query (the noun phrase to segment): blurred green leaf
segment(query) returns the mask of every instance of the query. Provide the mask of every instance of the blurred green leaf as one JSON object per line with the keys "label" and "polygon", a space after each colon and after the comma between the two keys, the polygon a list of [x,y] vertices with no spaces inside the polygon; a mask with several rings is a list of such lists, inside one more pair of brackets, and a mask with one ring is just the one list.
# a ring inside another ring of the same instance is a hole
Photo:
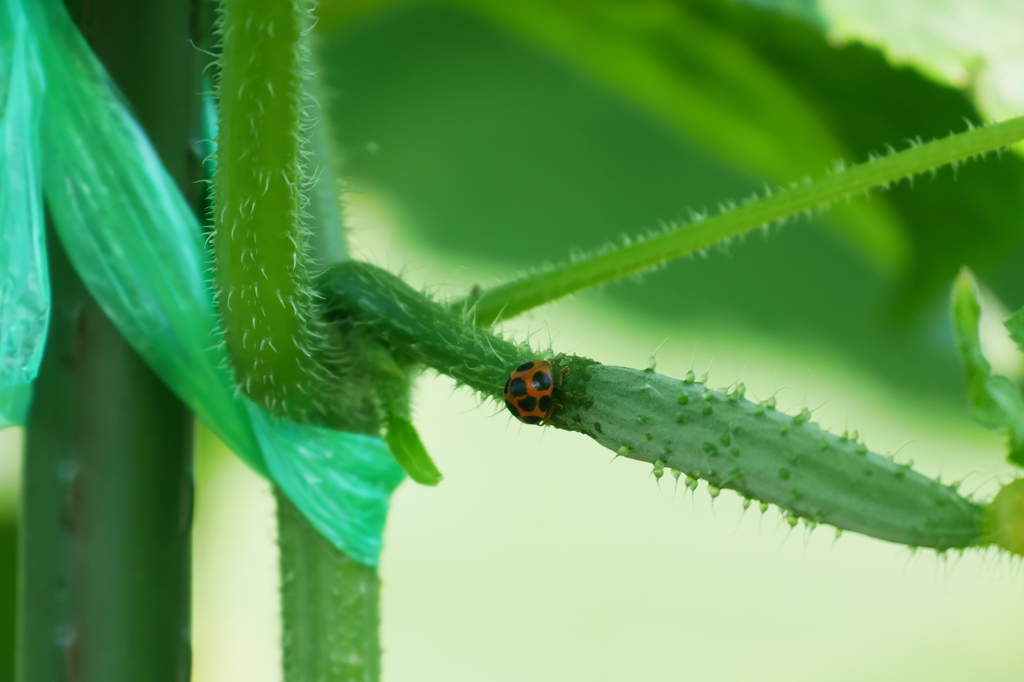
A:
{"label": "blurred green leaf", "polygon": [[[644,0],[626,3],[618,0],[523,0],[514,4],[489,0],[451,0],[454,4],[482,15],[562,57],[591,76],[647,108],[685,136],[694,139],[725,160],[773,182],[790,182],[816,174],[842,160],[852,162],[915,138],[935,138],[980,118],[964,97],[910,78],[859,45],[836,50],[835,26],[845,27],[851,39],[872,36],[871,27],[885,30],[887,55],[895,54],[899,34],[926,57],[911,63],[931,71],[951,63],[949,41],[965,54],[969,44],[983,45],[1008,16],[999,12],[1000,0],[988,0],[973,10],[915,1],[913,14],[901,3],[878,3],[873,0],[750,0],[746,3],[774,11],[753,10],[731,0]],[[967,191],[952,197],[941,191],[908,192],[903,186],[889,195],[836,207],[828,218],[882,267],[903,273],[903,295],[898,305],[902,317],[917,310],[929,296],[938,292],[963,263],[983,271],[1023,240],[1015,220],[996,221],[992,203],[975,202]],[[343,13],[336,1],[324,3],[330,26],[366,14],[369,7],[408,4],[399,0],[362,0]],[[950,34],[947,9],[963,19],[970,37]],[[1006,29],[994,33],[998,44],[1008,41]],[[1024,172],[1017,158],[1012,174],[1018,180]],[[1013,187],[993,177],[997,191]],[[1024,197],[1017,191],[1017,208],[1024,209]],[[919,27],[923,16],[932,30]],[[985,169],[977,175],[996,175]]]}
{"label": "blurred green leaf", "polygon": [[985,387],[985,382],[991,373],[991,366],[983,354],[979,336],[979,325],[981,312],[975,279],[969,269],[963,268],[955,281],[952,300],[952,315],[954,334],[958,350],[965,364],[967,373],[967,390],[970,403],[977,417],[990,426],[999,425],[1000,421]]}
{"label": "blurred green leaf", "polygon": [[1008,432],[1009,461],[1024,468],[1024,399],[1019,388],[1007,377],[999,375],[991,375],[986,379],[984,389],[1001,417],[1002,425],[1006,425]]}
{"label": "blurred green leaf", "polygon": [[388,424],[387,443],[396,461],[414,481],[423,485],[436,486],[443,478],[423,444],[413,424],[408,420],[395,414],[390,414]]}
{"label": "blurred green leaf", "polygon": [[1024,353],[1024,306],[1015,312],[1005,321],[1005,325],[1009,332],[1011,337],[1017,345],[1020,350]]}
{"label": "blurred green leaf", "polygon": [[[793,53],[780,68],[817,91],[834,127],[846,129],[840,135],[853,149],[864,150],[886,143],[898,144],[907,138],[937,136],[968,121],[1000,120],[1024,113],[1024,96],[1019,75],[1024,61],[1024,42],[1020,27],[1024,25],[1024,4],[1016,0],[903,0],[899,2],[883,0],[735,0],[791,15],[819,34],[819,41],[830,44],[829,55],[800,61],[792,47],[773,40],[771,31],[762,31],[758,40],[778,54]],[[1024,193],[1020,190],[1023,174],[1020,156],[1013,153],[1009,167],[977,169],[977,181],[956,184],[954,192],[920,184],[913,193],[903,186],[890,194],[913,243],[914,258],[898,305],[903,313],[918,309],[927,297],[946,285],[962,263],[980,272],[1006,262],[1006,255],[1020,248]],[[1003,296],[1019,300],[1022,293],[1011,266],[1001,266],[1001,275],[987,275],[985,280]],[[848,56],[871,53],[877,47],[889,62],[887,70],[855,68]],[[923,80],[908,78],[918,72],[942,87],[922,87]],[[962,98],[980,109],[986,117],[955,101]],[[910,129],[912,118],[919,121],[916,133]],[[839,76],[843,84],[827,82]],[[881,112],[891,120],[876,120]]]}
{"label": "blurred green leaf", "polygon": [[[697,4],[726,22],[798,91],[802,92],[821,117],[856,157],[882,151],[888,145],[900,147],[912,140],[940,137],[982,119],[965,91],[942,86],[913,69],[893,65],[882,52],[854,42],[839,48],[833,39],[807,23],[776,14],[706,0]],[[912,243],[912,258],[901,280],[900,295],[892,305],[902,319],[918,311],[930,297],[943,290],[962,264],[980,273],[1004,261],[1024,240],[1021,224],[1024,213],[1024,159],[1009,153],[998,163],[989,163],[938,176],[937,180],[898,185],[882,196],[874,195],[871,202],[890,201]],[[1024,296],[1018,277],[1008,288],[986,273],[986,281],[1010,301]],[[885,14],[911,30],[918,15],[904,11]]]}
{"label": "blurred green leaf", "polygon": [[1024,60],[1024,42],[1021,38],[1021,28],[1024,24],[1024,4],[1017,0],[909,0],[735,0],[741,3],[772,9],[795,16],[827,33],[832,40],[842,42],[862,42],[882,49],[893,64],[909,64],[943,84],[970,89],[977,105],[993,120],[1000,120],[1024,113],[1024,93],[1019,86],[1019,73]]}
{"label": "blurred green leaf", "polygon": [[952,299],[952,315],[954,334],[958,350],[966,366],[968,400],[973,415],[980,422],[992,428],[1005,426],[1008,430],[1011,462],[1024,466],[1024,400],[1018,387],[1006,377],[992,374],[990,364],[984,355],[979,338],[979,325],[981,313],[975,278],[968,269],[964,267],[955,281]]}
{"label": "blurred green leaf", "polygon": [[[453,0],[455,4],[482,15],[562,57],[601,82],[647,108],[682,133],[699,141],[724,159],[779,184],[822,173],[841,159],[850,158],[850,151],[818,115],[804,94],[792,87],[783,74],[761,60],[755,49],[716,18],[690,8],[687,3],[645,0],[639,2],[558,0],[521,0],[513,4],[491,0]],[[909,242],[894,214],[884,202],[845,204],[833,218],[849,238],[885,268],[899,270],[909,258]],[[324,4],[331,22],[342,20],[331,2]],[[350,18],[360,10],[352,8]]]}

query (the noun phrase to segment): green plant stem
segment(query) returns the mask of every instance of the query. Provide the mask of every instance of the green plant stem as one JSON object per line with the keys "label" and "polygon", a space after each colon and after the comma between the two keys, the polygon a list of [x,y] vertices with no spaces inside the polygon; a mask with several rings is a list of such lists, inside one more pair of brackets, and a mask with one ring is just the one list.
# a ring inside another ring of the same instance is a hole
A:
{"label": "green plant stem", "polygon": [[[223,39],[218,87],[220,110],[217,174],[214,179],[216,224],[214,234],[218,304],[229,353],[241,390],[274,414],[294,420],[320,423],[353,432],[379,435],[375,393],[378,388],[360,371],[340,375],[338,364],[323,357],[325,352],[338,352],[342,338],[327,339],[309,282],[309,275],[346,256],[338,199],[324,132],[309,129],[309,63],[308,30],[313,20],[309,0],[222,0],[219,31]],[[288,682],[372,681],[379,678],[378,608],[379,586],[375,569],[355,562],[326,541],[278,490],[284,678]],[[363,359],[355,343],[339,355],[358,368]],[[317,182],[311,182],[305,156],[315,159],[321,171]],[[309,247],[310,240],[317,248],[315,257]]]}
{"label": "green plant stem", "polygon": [[333,386],[316,353],[324,345],[319,333],[307,271],[311,264],[307,242],[310,233],[304,221],[309,180],[303,153],[307,132],[305,77],[308,57],[307,34],[313,19],[308,0],[223,0],[218,26],[223,48],[217,87],[221,118],[218,137],[218,170],[214,177],[215,207],[214,249],[216,258],[215,283],[225,340],[238,383],[248,396],[274,414],[298,421],[323,421]]}
{"label": "green plant stem", "polygon": [[482,327],[474,326],[458,314],[444,308],[385,270],[364,262],[348,261],[331,267],[317,282],[324,296],[329,320],[368,328],[373,336],[385,342],[393,354],[433,368],[490,398],[500,399],[511,369],[539,355],[525,344],[515,344]]}
{"label": "green plant stem", "polygon": [[[17,679],[21,682],[72,680],[84,682],[184,682],[190,675],[189,614],[190,610],[192,470],[192,417],[127,344],[83,288],[51,228],[47,237],[53,290],[53,311],[45,354],[28,423],[22,496]],[[188,45],[192,25],[189,4],[168,0],[139,3],[128,0],[83,0],[69,3],[72,14],[129,99],[183,192],[194,192],[193,165],[186,152],[191,131],[192,97],[199,81],[196,54]]]}
{"label": "green plant stem", "polygon": [[822,208],[846,198],[949,165],[954,165],[1007,147],[1024,139],[1024,116],[921,144],[865,163],[811,182],[799,183],[763,198],[749,200],[737,208],[636,242],[631,245],[580,259],[571,264],[528,275],[485,291],[477,297],[463,300],[460,305],[473,308],[478,324],[489,325],[499,318],[508,319],[586,288],[606,283],[712,246],[757,228],[766,227],[785,219]]}
{"label": "green plant stem", "polygon": [[[342,186],[338,169],[338,156],[335,149],[333,132],[330,128],[330,119],[325,107],[321,81],[315,76],[307,79],[309,93],[308,116],[311,121],[315,121],[310,130],[306,142],[309,158],[315,170],[311,183],[308,216],[310,232],[310,271],[314,274],[321,272],[332,264],[345,260],[348,256],[348,246],[345,239],[344,214],[341,199]],[[309,64],[307,68],[311,73],[319,74],[321,70],[313,51],[306,57]]]}
{"label": "green plant stem", "polygon": [[375,682],[380,676],[379,607],[380,582],[375,568],[359,563],[338,550],[316,531],[281,491],[275,488],[279,539],[283,631],[284,679],[290,682]]}

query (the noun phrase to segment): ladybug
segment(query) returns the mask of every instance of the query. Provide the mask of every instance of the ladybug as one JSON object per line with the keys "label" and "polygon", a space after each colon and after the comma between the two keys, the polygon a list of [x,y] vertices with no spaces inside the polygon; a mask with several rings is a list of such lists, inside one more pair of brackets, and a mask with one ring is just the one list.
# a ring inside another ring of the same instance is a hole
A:
{"label": "ladybug", "polygon": [[530,361],[521,365],[514,370],[505,385],[504,394],[505,405],[516,418],[527,424],[539,424],[550,416],[555,406],[552,399],[554,384],[551,363],[544,361]]}

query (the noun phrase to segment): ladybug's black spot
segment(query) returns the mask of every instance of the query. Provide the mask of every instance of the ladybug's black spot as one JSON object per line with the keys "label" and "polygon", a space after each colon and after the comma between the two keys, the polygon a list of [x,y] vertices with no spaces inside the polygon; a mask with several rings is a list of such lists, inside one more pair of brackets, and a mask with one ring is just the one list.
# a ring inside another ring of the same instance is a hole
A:
{"label": "ladybug's black spot", "polygon": [[534,412],[537,408],[537,399],[533,396],[527,396],[527,397],[520,399],[517,404],[520,411],[525,412]]}
{"label": "ladybug's black spot", "polygon": [[536,363],[532,361],[523,364],[516,368],[515,373],[519,373],[526,372],[533,368]]}
{"label": "ladybug's black spot", "polygon": [[537,416],[527,416],[520,419],[525,423],[535,425],[541,423],[541,418]]}
{"label": "ladybug's black spot", "polygon": [[552,379],[549,373],[542,371],[538,371],[531,377],[531,382],[536,391],[544,391],[550,388],[552,384]]}
{"label": "ladybug's black spot", "polygon": [[551,406],[551,396],[545,395],[539,399],[538,403],[538,407],[542,412],[546,413],[550,410]]}
{"label": "ladybug's black spot", "polygon": [[527,394],[527,387],[525,381],[521,378],[517,377],[510,380],[507,390],[508,394],[514,397],[519,397]]}
{"label": "ladybug's black spot", "polygon": [[515,406],[509,401],[505,399],[505,404],[508,410],[514,415],[518,418],[519,417],[519,413]]}

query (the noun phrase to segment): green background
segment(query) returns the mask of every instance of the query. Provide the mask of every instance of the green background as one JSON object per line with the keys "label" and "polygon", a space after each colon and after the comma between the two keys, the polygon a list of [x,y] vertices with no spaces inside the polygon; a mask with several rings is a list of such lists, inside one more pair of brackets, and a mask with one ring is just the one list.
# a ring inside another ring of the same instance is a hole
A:
{"label": "green background", "polygon": [[[823,174],[837,156],[851,163],[916,137],[927,139],[984,119],[974,86],[955,88],[920,64],[896,64],[883,48],[828,40],[832,3],[796,3],[789,14],[721,2],[563,3],[524,2],[513,11],[496,3],[324,3],[321,61],[357,252],[444,297],[657,228],[775,184]],[[1019,645],[1019,566],[991,553],[944,559],[861,538],[789,529],[772,510],[762,519],[726,494],[712,504],[704,491],[688,500],[666,479],[658,487],[647,472],[569,434],[529,429],[430,374],[416,390],[417,426],[447,479],[434,491],[407,484],[397,494],[383,559],[385,680],[760,679],[812,680],[1021,679],[1024,661]],[[832,429],[859,428],[877,450],[913,459],[929,474],[968,479],[964,487],[984,497],[1009,476],[998,437],[969,423],[963,406],[961,369],[953,351],[947,311],[948,284],[960,266],[968,263],[1009,310],[1024,304],[1024,161],[1013,153],[873,194],[872,202],[796,221],[539,311],[505,328],[514,336],[618,365],[644,366],[657,349],[659,371],[679,376],[692,366],[718,386],[743,379],[756,399],[778,392],[781,408],[809,407]],[[276,680],[275,565],[269,491],[208,436],[201,434],[196,537],[195,680]],[[13,570],[16,433],[6,433],[0,451],[0,681],[10,668]],[[871,251],[862,244],[879,230],[906,248]],[[1020,360],[1011,355],[1005,370],[1019,374]]]}

